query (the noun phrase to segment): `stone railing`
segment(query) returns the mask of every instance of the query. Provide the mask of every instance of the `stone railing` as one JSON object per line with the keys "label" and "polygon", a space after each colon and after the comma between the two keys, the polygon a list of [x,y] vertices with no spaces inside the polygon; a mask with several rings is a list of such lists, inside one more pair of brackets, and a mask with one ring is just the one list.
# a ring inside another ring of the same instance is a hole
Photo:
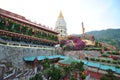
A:
{"label": "stone railing", "polygon": [[0,41],[0,45],[12,46],[12,47],[16,46],[14,47],[24,47],[33,48],[46,49],[50,49],[48,50],[52,49],[52,50],[56,48],[48,46],[38,45],[28,44],[15,42],[8,42],[1,40]]}

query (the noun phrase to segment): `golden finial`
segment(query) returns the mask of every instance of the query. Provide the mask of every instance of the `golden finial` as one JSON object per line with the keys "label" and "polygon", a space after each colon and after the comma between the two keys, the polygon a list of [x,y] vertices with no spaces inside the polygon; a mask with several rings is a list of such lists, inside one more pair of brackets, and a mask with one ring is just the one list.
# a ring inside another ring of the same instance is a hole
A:
{"label": "golden finial", "polygon": [[60,13],[58,17],[59,18],[64,18],[62,14],[62,11],[60,11]]}

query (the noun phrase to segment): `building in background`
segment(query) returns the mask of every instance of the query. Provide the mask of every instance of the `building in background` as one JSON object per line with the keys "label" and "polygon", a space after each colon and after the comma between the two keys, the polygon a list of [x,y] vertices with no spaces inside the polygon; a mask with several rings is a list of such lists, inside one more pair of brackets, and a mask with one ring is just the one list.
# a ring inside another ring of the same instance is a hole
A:
{"label": "building in background", "polygon": [[60,13],[56,22],[55,28],[55,32],[56,30],[59,34],[58,35],[59,39],[64,38],[67,36],[67,32],[66,23],[64,19],[64,15],[63,17],[61,10]]}

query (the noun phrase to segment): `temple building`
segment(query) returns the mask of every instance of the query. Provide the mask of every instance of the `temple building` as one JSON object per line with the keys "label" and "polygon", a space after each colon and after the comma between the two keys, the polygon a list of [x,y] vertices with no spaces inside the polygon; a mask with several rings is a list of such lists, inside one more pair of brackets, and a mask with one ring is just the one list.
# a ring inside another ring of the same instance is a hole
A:
{"label": "temple building", "polygon": [[9,41],[21,42],[33,44],[42,45],[53,46],[57,44],[58,44],[58,32],[52,30],[47,28],[48,27],[43,26],[40,24],[35,23],[30,21],[31,20],[28,20],[23,16],[7,11],[0,8],[0,39]]}
{"label": "temple building", "polygon": [[55,32],[56,30],[59,34],[58,35],[59,39],[62,38],[66,37],[67,36],[67,32],[66,23],[64,19],[64,15],[63,17],[61,10],[60,13],[56,22],[55,28]]}

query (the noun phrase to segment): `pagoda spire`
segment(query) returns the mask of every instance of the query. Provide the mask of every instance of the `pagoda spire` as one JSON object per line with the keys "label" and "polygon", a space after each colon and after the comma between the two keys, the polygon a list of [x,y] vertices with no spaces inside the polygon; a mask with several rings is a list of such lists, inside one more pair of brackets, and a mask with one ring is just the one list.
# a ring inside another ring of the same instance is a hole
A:
{"label": "pagoda spire", "polygon": [[62,11],[60,11],[60,13],[58,17],[59,18],[64,18],[62,14]]}

